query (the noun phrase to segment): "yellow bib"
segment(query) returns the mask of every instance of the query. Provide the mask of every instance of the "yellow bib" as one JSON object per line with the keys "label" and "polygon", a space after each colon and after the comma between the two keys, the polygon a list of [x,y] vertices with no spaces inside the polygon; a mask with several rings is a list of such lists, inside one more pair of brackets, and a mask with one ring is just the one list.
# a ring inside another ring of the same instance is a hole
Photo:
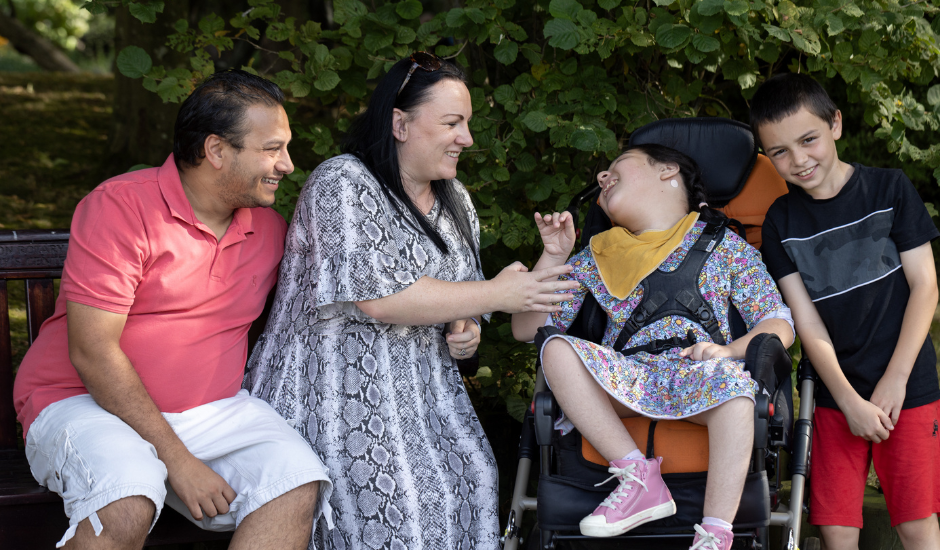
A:
{"label": "yellow bib", "polygon": [[699,212],[691,212],[670,229],[659,231],[646,231],[636,236],[624,227],[615,227],[593,237],[590,242],[591,251],[603,282],[609,293],[620,300],[624,299],[675,250],[680,246],[686,235],[698,219]]}

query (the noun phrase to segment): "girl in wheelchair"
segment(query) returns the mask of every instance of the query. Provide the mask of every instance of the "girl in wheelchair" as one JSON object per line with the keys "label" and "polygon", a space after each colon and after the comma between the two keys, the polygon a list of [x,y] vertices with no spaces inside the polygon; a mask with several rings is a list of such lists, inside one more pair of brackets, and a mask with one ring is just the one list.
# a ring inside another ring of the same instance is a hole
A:
{"label": "girl in wheelchair", "polygon": [[[596,178],[601,189],[599,203],[614,227],[595,236],[581,252],[568,259],[576,238],[571,213],[534,214],[545,249],[534,269],[570,263],[574,271],[564,276],[580,283],[572,301],[561,303],[561,312],[552,314],[532,312],[512,315],[513,334],[518,340],[532,341],[543,324],[552,327],[540,350],[543,372],[563,412],[555,427],[565,432],[574,427],[610,462],[609,473],[620,483],[579,526],[583,535],[604,537],[619,535],[641,524],[675,514],[676,507],[659,471],[662,458],[647,460],[619,419],[639,415],[655,419],[680,419],[708,426],[709,458],[703,521],[694,527],[696,533],[692,548],[710,550],[731,548],[731,529],[744,485],[753,440],[754,398],[758,385],[743,369],[746,347],[752,337],[763,332],[776,333],[786,347],[792,343],[794,335],[790,314],[756,250],[725,227],[723,215],[707,208],[705,193],[695,161],[674,149],[652,144],[631,146]],[[609,318],[600,344],[565,334],[590,296]],[[729,318],[729,306],[734,305],[749,329],[745,336],[732,340]],[[683,289],[675,287],[681,273],[688,282]]]}

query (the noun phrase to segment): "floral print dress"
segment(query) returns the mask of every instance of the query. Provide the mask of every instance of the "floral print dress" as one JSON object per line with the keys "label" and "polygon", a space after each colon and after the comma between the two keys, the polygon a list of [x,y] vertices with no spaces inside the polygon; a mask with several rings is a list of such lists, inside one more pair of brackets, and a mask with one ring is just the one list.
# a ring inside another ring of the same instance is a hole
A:
{"label": "floral print dress", "polygon": [[[603,283],[589,246],[567,261],[575,270],[561,278],[577,281],[580,286],[571,292],[575,295],[573,300],[561,303],[562,310],[552,315],[552,324],[564,331],[572,324],[588,292],[593,295],[609,319],[601,345],[567,335],[552,336],[568,341],[599,384],[612,396],[629,408],[647,417],[657,419],[682,419],[713,408],[733,398],[745,396],[753,400],[758,386],[743,369],[744,361],[725,358],[696,361],[678,356],[682,349],[676,348],[657,355],[641,352],[626,357],[612,347],[627,320],[641,301],[643,290],[639,285],[623,301],[609,294]],[[720,322],[720,329],[727,342],[732,341],[728,320],[729,303],[734,304],[750,330],[763,319],[775,317],[775,313],[785,307],[775,284],[755,249],[729,230],[707,260],[699,277],[698,286],[703,297],[711,306]],[[699,342],[712,340],[707,331],[697,322],[682,316],[668,316],[642,328],[628,341],[626,348],[676,336],[683,338],[690,329]],[[678,248],[663,261],[658,270],[668,273],[676,270],[701,233],[706,223],[699,221],[694,225]]]}

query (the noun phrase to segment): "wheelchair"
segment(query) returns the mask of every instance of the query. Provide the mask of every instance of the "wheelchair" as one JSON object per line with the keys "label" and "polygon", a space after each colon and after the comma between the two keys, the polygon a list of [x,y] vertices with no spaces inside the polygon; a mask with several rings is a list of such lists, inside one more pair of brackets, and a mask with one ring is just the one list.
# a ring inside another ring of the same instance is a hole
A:
{"label": "wheelchair", "polygon": [[[597,538],[580,535],[579,524],[617,484],[616,479],[598,487],[594,486],[608,477],[607,463],[576,430],[563,436],[553,428],[559,410],[538,363],[535,396],[523,422],[511,508],[502,539],[503,550],[516,550],[523,542],[528,549],[550,550],[558,548],[688,548],[694,538],[693,524],[701,522],[707,466],[707,428],[680,420],[622,419],[635,441],[648,457],[663,456],[662,473],[678,508],[675,515],[645,524],[614,538]],[[790,550],[798,548],[809,466],[816,375],[807,359],[800,362],[796,376],[800,396],[799,413],[794,423],[790,356],[776,335],[764,334],[754,338],[748,346],[745,367],[763,390],[756,396],[754,445],[742,498],[733,524],[734,548],[770,550],[770,526],[782,526],[781,549]],[[787,189],[768,159],[759,153],[749,126],[724,118],[661,119],[633,132],[630,144],[658,143],[686,153],[699,164],[712,207],[723,212],[752,245],[760,247],[760,226],[771,203]],[[591,185],[574,198],[569,208],[576,222],[582,203],[592,202],[580,231],[580,246],[586,246],[594,235],[612,227],[610,221],[596,203],[599,186]],[[607,321],[603,311],[583,308],[567,333],[599,343]],[[536,510],[536,525],[524,541],[521,532],[523,512]],[[747,332],[739,315],[733,310],[729,320],[734,338]],[[528,495],[531,467],[536,459],[539,465],[537,496]],[[783,482],[790,477],[789,502],[783,502]],[[819,539],[806,539],[803,550],[818,548]]]}

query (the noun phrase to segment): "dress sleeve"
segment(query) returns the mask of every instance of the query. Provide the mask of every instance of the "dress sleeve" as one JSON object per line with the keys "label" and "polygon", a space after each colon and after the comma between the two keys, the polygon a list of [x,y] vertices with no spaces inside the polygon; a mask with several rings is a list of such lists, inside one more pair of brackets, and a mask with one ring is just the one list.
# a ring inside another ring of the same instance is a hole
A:
{"label": "dress sleeve", "polygon": [[750,245],[735,235],[729,233],[725,240],[728,244],[731,254],[730,279],[730,299],[743,318],[749,331],[762,320],[777,316],[779,311],[786,307],[775,283],[761,260],[760,254]]}
{"label": "dress sleeve", "polygon": [[573,272],[559,276],[559,281],[568,281],[572,280],[578,282],[579,286],[567,292],[573,293],[573,299],[566,302],[560,302],[561,311],[551,313],[551,324],[563,331],[567,331],[574,321],[583,304],[585,298],[589,291],[589,282],[593,273],[596,278],[596,267],[593,262],[589,247],[586,247],[580,252],[571,258],[565,263],[574,267]]}
{"label": "dress sleeve", "polygon": [[374,177],[360,161],[350,154],[324,161],[309,177],[299,197],[295,215],[288,234],[288,244],[306,252],[306,271],[315,282],[312,307],[318,307],[334,303],[376,299],[400,292],[418,280],[423,274],[413,260],[409,261],[401,247],[408,246],[396,239],[395,223],[404,223],[383,193]]}

